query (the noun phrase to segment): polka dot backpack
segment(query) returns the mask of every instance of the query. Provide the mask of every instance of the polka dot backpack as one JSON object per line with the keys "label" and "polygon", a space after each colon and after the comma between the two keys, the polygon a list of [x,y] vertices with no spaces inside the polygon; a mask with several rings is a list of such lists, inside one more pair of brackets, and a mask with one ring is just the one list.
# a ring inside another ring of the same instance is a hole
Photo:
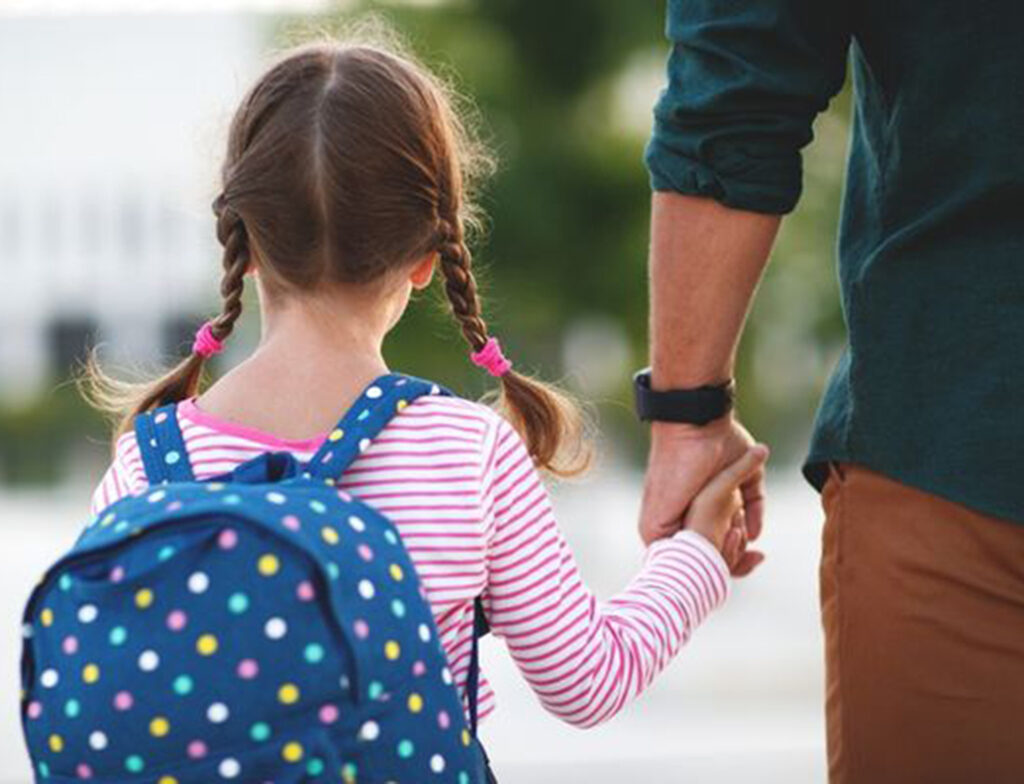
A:
{"label": "polka dot backpack", "polygon": [[[479,782],[488,780],[482,751],[467,723],[425,595],[395,526],[373,508],[335,486],[340,474],[398,411],[419,395],[451,393],[427,381],[390,373],[372,382],[307,465],[285,452],[265,453],[212,482],[195,481],[172,404],[138,417],[135,427],[150,487],[144,493],[119,500],[91,521],[73,548],[49,569],[29,599],[24,618],[22,719],[37,781],[196,784],[229,780],[279,784],[298,782]],[[475,726],[477,666],[475,638],[468,699]]]}

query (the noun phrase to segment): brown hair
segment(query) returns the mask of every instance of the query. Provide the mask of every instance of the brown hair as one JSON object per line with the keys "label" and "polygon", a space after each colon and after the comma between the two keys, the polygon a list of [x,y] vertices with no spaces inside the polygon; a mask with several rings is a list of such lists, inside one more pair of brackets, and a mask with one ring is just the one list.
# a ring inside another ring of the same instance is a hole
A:
{"label": "brown hair", "polygon": [[[438,252],[448,303],[471,350],[480,351],[488,340],[465,234],[476,218],[468,190],[488,159],[454,107],[449,90],[426,69],[379,46],[341,44],[329,40],[303,44],[285,51],[246,94],[231,121],[219,195],[212,201],[217,237],[223,248],[220,313],[212,322],[213,335],[222,341],[230,335],[241,313],[245,273],[255,263],[268,293],[304,292],[326,283],[367,285],[432,252]],[[519,431],[537,465],[561,476],[583,471],[589,459],[580,409],[562,392],[512,370],[502,376],[498,406]],[[93,355],[87,368],[87,394],[96,406],[121,417],[118,434],[130,428],[137,413],[197,394],[205,361],[195,352],[161,377],[146,384],[125,384],[105,375]]]}

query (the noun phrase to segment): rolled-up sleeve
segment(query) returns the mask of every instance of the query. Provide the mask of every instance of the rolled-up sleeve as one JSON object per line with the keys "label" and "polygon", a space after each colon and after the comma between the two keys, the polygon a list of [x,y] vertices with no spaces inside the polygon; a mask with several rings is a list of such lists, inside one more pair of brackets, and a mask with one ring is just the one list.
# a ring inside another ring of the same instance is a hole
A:
{"label": "rolled-up sleeve", "polygon": [[669,0],[667,31],[672,47],[668,65],[668,83],[654,109],[654,129],[644,155],[653,189],[711,197],[730,207],[772,214],[791,212],[799,198],[802,178],[801,149],[811,141],[813,121],[843,85],[849,39],[846,0]]}

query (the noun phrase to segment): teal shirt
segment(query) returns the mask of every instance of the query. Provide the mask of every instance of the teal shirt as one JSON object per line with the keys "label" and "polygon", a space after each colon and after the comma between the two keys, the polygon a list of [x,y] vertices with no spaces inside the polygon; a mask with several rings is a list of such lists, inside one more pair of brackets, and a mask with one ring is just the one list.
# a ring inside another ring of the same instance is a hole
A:
{"label": "teal shirt", "polygon": [[656,105],[654,130],[645,155],[654,189],[708,196],[734,208],[781,215],[795,207],[801,188],[801,148],[810,141],[812,122],[842,85],[848,62],[853,71],[856,107],[840,227],[839,275],[848,342],[819,409],[805,474],[820,490],[829,459],[856,462],[906,484],[998,517],[1024,524],[1024,3],[1009,0],[669,0],[667,30],[673,46],[668,66],[669,84]]}

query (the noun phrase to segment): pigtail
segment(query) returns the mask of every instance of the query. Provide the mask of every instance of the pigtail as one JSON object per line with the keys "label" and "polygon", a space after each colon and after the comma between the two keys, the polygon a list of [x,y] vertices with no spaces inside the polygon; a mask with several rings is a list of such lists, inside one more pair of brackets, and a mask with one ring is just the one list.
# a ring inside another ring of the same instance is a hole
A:
{"label": "pigtail", "polygon": [[[578,475],[588,468],[592,457],[590,447],[585,435],[585,420],[580,406],[570,397],[553,386],[507,368],[500,376],[501,389],[495,407],[507,418],[523,439],[537,467],[562,477]],[[484,351],[490,340],[486,323],[483,318],[475,279],[472,270],[472,258],[464,239],[461,219],[457,215],[440,221],[440,264],[445,283],[445,293],[463,335],[474,354]]]}
{"label": "pigtail", "polygon": [[[113,438],[113,444],[124,433],[132,429],[135,416],[158,406],[192,397],[198,393],[205,361],[232,332],[235,324],[241,313],[245,274],[251,262],[248,237],[244,221],[228,204],[223,193],[211,203],[216,219],[216,234],[223,247],[223,274],[219,290],[223,299],[221,314],[203,326],[210,332],[206,344],[197,339],[190,355],[155,380],[142,383],[119,380],[102,369],[95,348],[89,355],[79,385],[83,394],[92,406],[116,419],[118,423]],[[209,349],[211,339],[216,349]]]}

